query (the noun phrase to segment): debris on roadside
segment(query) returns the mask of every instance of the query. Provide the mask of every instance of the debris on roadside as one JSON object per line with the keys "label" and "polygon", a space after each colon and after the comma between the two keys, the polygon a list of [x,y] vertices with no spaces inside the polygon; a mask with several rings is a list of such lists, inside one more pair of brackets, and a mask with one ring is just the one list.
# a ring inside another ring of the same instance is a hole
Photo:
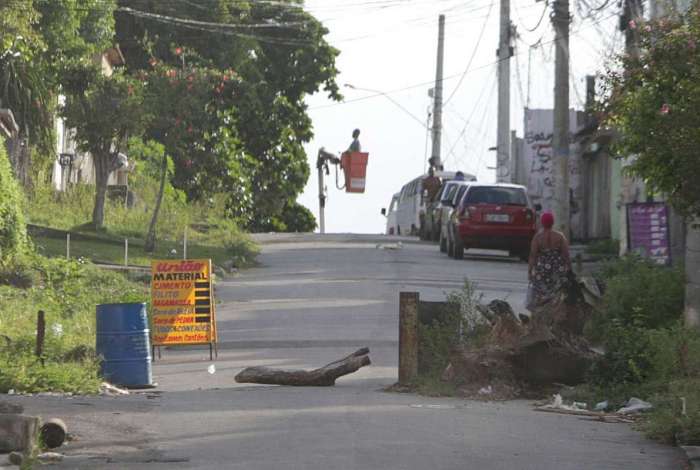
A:
{"label": "debris on roadside", "polygon": [[587,411],[587,404],[579,402],[574,402],[570,405],[565,405],[563,402],[563,397],[559,394],[555,394],[553,397],[552,403],[545,405],[539,408],[562,410],[573,411]]}
{"label": "debris on roadside", "polygon": [[54,449],[59,447],[66,441],[68,434],[66,424],[61,419],[55,418],[44,422],[40,429],[40,434],[41,440],[46,447],[50,449]]}
{"label": "debris on roadside", "polygon": [[24,454],[20,452],[14,451],[8,455],[8,459],[11,464],[17,466],[21,466],[24,460]]}
{"label": "debris on roadside", "polygon": [[399,250],[403,248],[403,243],[400,241],[394,244],[382,244],[380,243],[376,244],[376,249],[391,250]]}
{"label": "debris on roadside", "polygon": [[594,410],[587,410],[587,403],[574,402],[570,405],[564,404],[561,395],[555,394],[553,398],[552,402],[544,405],[536,406],[535,411],[570,415],[574,415],[586,420],[607,423],[621,423],[630,424],[636,421],[634,417],[619,412],[615,413],[607,413],[604,411],[609,406],[607,401],[601,402],[595,405]]}
{"label": "debris on roadside", "polygon": [[594,411],[606,411],[609,407],[609,402],[606,400],[596,404],[594,408]]}
{"label": "debris on roadside", "polygon": [[623,407],[618,410],[618,413],[623,414],[637,413],[648,410],[653,408],[653,405],[650,403],[635,397],[632,397]]}
{"label": "debris on roadside", "polygon": [[[443,380],[455,383],[465,395],[474,398],[506,399],[530,396],[552,388],[556,384],[573,385],[583,383],[592,364],[602,356],[594,350],[583,335],[584,325],[598,307],[598,293],[587,283],[573,277],[550,302],[535,308],[526,320],[516,313],[506,301],[496,300],[486,305],[478,305],[476,309],[483,319],[488,329],[483,340],[472,344],[468,341],[454,347],[450,353],[449,360],[450,367],[443,373]],[[483,394],[482,389],[492,386],[492,394]],[[578,404],[574,409],[584,409],[583,404]]]}
{"label": "debris on roadside", "polygon": [[40,453],[37,457],[38,460],[43,463],[56,463],[62,461],[65,455],[59,453],[53,452],[43,452],[45,453]]}
{"label": "debris on roadside", "polygon": [[106,396],[120,396],[129,395],[130,393],[128,390],[117,387],[107,382],[101,382],[99,389],[99,394]]}

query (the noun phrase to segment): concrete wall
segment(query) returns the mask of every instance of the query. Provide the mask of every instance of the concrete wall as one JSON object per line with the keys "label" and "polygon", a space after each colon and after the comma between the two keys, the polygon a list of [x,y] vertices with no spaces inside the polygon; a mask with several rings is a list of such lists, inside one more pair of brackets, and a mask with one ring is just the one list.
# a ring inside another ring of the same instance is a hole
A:
{"label": "concrete wall", "polygon": [[[521,183],[527,186],[530,198],[535,203],[540,203],[545,211],[553,209],[555,195],[554,190],[556,182],[552,157],[553,113],[552,109],[526,109],[524,123],[525,136],[519,167],[522,171]],[[581,159],[576,144],[572,144],[570,151],[569,168],[570,204],[571,217],[570,224],[573,239],[581,239],[585,237],[582,218],[583,192],[581,173]],[[573,143],[573,135],[583,124],[583,114],[570,109],[570,129]]]}
{"label": "concrete wall", "polygon": [[[95,184],[96,177],[93,158],[90,153],[80,152],[77,148],[76,143],[74,138],[75,134],[73,130],[66,127],[64,118],[57,117],[55,121],[56,129],[56,158],[53,164],[52,175],[52,187],[58,191],[65,191],[70,184]],[[127,185],[128,172],[124,171],[115,171],[110,174],[108,181],[108,185]],[[73,163],[69,166],[61,167],[59,159],[61,153],[70,154],[74,155]],[[59,96],[59,106],[65,102],[65,97]]]}
{"label": "concrete wall", "polygon": [[611,159],[606,152],[599,152],[595,154],[587,154],[582,157],[582,176],[583,180],[582,189],[584,195],[583,202],[583,231],[585,240],[611,238],[611,209],[610,205],[611,185]]}

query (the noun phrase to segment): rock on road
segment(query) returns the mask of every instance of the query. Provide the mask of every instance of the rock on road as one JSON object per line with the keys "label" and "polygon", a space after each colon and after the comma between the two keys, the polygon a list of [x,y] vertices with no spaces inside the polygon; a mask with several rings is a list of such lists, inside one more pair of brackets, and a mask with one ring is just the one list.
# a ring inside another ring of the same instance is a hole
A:
{"label": "rock on road", "polygon": [[[469,256],[463,261],[450,260],[433,245],[404,241],[401,250],[377,248],[377,243],[392,244],[397,241],[375,236],[266,235],[259,238],[263,245],[260,266],[217,284],[217,297],[222,302],[217,311],[220,345],[215,374],[209,374],[208,350],[167,349],[153,367],[158,389],[123,397],[14,397],[32,413],[63,418],[77,438],[62,449],[67,458],[54,468],[269,469],[404,469],[408,470],[473,469],[647,469],[682,468],[682,455],[675,449],[650,442],[626,425],[596,423],[571,416],[533,412],[530,401],[480,402],[389,393],[380,389],[397,381],[398,297],[400,291],[418,291],[425,300],[442,300],[446,291],[459,289],[465,277],[475,281],[486,299],[503,298],[521,307],[526,289],[526,265],[503,257]],[[245,366],[263,365],[311,369],[346,355],[362,346],[370,346],[373,364],[327,388],[300,388],[235,384],[233,376]]]}

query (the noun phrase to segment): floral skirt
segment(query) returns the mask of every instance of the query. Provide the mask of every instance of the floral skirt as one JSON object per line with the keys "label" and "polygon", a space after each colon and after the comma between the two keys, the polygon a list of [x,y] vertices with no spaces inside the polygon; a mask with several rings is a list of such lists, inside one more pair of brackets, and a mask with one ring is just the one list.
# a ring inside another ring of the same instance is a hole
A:
{"label": "floral skirt", "polygon": [[537,306],[547,302],[553,298],[556,293],[560,290],[566,279],[567,269],[564,259],[561,255],[558,250],[549,249],[540,253],[536,262],[533,275],[531,282],[531,298],[528,303],[532,306]]}

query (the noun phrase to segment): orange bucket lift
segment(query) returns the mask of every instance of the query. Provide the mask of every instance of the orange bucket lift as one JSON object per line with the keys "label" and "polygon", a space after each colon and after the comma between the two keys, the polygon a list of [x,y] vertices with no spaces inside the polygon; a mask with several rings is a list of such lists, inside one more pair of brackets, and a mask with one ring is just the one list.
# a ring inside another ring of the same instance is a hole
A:
{"label": "orange bucket lift", "polygon": [[[319,228],[321,234],[325,233],[325,215],[324,213],[327,195],[326,194],[327,190],[324,182],[324,173],[329,176],[329,164],[335,165],[336,175],[336,187],[340,190],[344,189],[349,193],[365,193],[366,171],[369,154],[360,152],[344,152],[340,158],[331,153],[327,152],[322,148],[318,152],[317,162],[316,166],[318,171],[319,197]],[[345,184],[342,188],[339,185],[338,164],[343,171],[345,178]]]}
{"label": "orange bucket lift", "polygon": [[365,193],[366,172],[369,154],[361,152],[344,152],[341,156],[340,166],[343,170],[345,178],[345,190],[349,193]]}

